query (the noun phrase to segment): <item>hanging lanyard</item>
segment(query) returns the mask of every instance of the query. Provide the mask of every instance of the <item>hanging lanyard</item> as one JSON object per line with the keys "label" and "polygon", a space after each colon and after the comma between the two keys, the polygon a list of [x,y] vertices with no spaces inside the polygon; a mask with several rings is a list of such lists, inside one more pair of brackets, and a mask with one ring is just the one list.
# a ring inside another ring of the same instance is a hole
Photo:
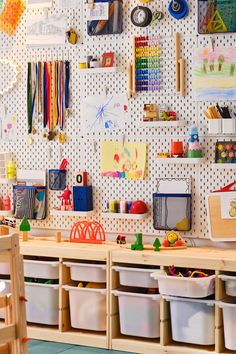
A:
{"label": "hanging lanyard", "polygon": [[64,67],[64,63],[62,60],[60,63],[60,97],[60,129],[63,130],[64,128],[64,96],[65,80]]}
{"label": "hanging lanyard", "polygon": [[70,75],[70,63],[69,61],[65,61],[65,108],[68,109],[69,107],[70,94],[69,91]]}
{"label": "hanging lanyard", "polygon": [[57,126],[58,122],[58,63],[56,60],[54,63],[54,89],[53,106],[53,121],[54,127]]}
{"label": "hanging lanyard", "polygon": [[31,64],[29,61],[28,66],[28,70],[27,87],[27,106],[28,124],[28,133],[30,134],[32,131],[32,81]]}
{"label": "hanging lanyard", "polygon": [[43,81],[43,102],[44,112],[43,118],[44,116],[43,123],[43,127],[46,128],[48,119],[47,114],[47,64],[48,63],[44,62],[44,66]]}

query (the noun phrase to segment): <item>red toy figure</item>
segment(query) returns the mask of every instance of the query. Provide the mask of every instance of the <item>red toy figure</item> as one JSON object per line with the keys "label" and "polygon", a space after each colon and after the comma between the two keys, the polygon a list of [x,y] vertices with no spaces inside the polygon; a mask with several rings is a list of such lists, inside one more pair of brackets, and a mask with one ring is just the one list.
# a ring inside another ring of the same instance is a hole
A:
{"label": "red toy figure", "polygon": [[71,193],[72,195],[71,189],[70,191],[67,184],[65,191],[64,189],[64,191],[62,195],[58,196],[59,199],[61,199],[61,210],[72,210]]}

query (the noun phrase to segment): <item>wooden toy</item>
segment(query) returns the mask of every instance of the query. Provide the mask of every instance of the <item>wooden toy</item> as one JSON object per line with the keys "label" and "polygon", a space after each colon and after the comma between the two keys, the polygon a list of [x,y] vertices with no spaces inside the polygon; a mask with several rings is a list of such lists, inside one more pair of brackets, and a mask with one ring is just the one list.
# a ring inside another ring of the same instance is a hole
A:
{"label": "wooden toy", "polygon": [[79,171],[76,175],[76,183],[80,186],[87,186],[88,178],[88,173],[84,171]]}
{"label": "wooden toy", "polygon": [[187,244],[179,233],[179,232],[173,230],[169,232],[168,232],[165,237],[162,243],[162,247],[159,248],[162,250],[172,250],[181,249],[185,249],[187,248]]}
{"label": "wooden toy", "polygon": [[113,67],[114,61],[114,52],[109,52],[107,53],[103,53],[102,58],[102,67]]}
{"label": "wooden toy", "polygon": [[170,158],[170,153],[168,152],[159,152],[161,153],[157,153],[156,156],[159,158]]}
{"label": "wooden toy", "polygon": [[82,222],[77,222],[73,227],[70,233],[70,242],[85,243],[90,243],[99,244],[105,241],[105,232],[101,224],[95,221],[91,222],[85,221],[80,221]]}
{"label": "wooden toy", "polygon": [[153,244],[154,247],[154,251],[159,252],[161,248],[161,243],[159,239],[160,238],[156,238]]}
{"label": "wooden toy", "polygon": [[61,205],[60,210],[72,210],[71,193],[72,193],[69,189],[68,184],[62,195],[58,196],[59,199],[61,199]]}
{"label": "wooden toy", "polygon": [[25,217],[24,217],[21,222],[19,228],[20,231],[22,236],[22,240],[24,241],[28,241],[28,233],[30,230],[31,229],[30,224],[27,218]]}
{"label": "wooden toy", "polygon": [[4,226],[0,226],[0,236],[4,236],[9,235],[9,228]]}
{"label": "wooden toy", "polygon": [[188,144],[188,148],[187,157],[190,158],[200,158],[203,156],[201,147],[199,141],[198,128],[195,126],[191,126],[190,129]]}
{"label": "wooden toy", "polygon": [[131,245],[131,250],[137,250],[142,251],[144,248],[142,241],[142,233],[135,233],[135,237],[136,239],[135,243]]}
{"label": "wooden toy", "polygon": [[120,235],[118,235],[116,239],[116,243],[119,244],[126,244],[126,236]]}
{"label": "wooden toy", "polygon": [[56,242],[60,243],[61,242],[61,238],[62,236],[60,231],[57,231],[56,234]]}
{"label": "wooden toy", "polygon": [[93,210],[93,191],[92,186],[74,186],[73,189],[73,200],[74,210],[77,211],[88,211]]}
{"label": "wooden toy", "polygon": [[156,104],[144,104],[144,111],[145,115],[143,119],[143,121],[157,121],[158,119],[158,108]]}

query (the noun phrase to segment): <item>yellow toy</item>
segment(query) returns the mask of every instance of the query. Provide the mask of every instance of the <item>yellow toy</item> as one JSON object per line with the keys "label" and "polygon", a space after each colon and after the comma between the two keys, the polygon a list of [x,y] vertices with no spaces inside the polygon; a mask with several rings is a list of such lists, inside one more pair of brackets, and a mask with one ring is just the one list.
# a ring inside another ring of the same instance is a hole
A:
{"label": "yellow toy", "polygon": [[160,250],[167,250],[182,249],[186,249],[187,247],[187,245],[185,241],[179,233],[179,232],[172,230],[166,234],[165,238],[162,243],[162,247],[160,247]]}

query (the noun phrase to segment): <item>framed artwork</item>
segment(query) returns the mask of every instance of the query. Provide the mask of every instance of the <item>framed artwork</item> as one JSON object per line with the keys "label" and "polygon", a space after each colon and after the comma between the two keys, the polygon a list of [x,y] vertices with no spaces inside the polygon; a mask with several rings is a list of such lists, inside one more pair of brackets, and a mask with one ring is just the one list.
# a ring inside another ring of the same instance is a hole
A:
{"label": "framed artwork", "polygon": [[114,61],[114,52],[107,52],[109,53],[104,53],[102,56],[102,67],[113,67]]}

